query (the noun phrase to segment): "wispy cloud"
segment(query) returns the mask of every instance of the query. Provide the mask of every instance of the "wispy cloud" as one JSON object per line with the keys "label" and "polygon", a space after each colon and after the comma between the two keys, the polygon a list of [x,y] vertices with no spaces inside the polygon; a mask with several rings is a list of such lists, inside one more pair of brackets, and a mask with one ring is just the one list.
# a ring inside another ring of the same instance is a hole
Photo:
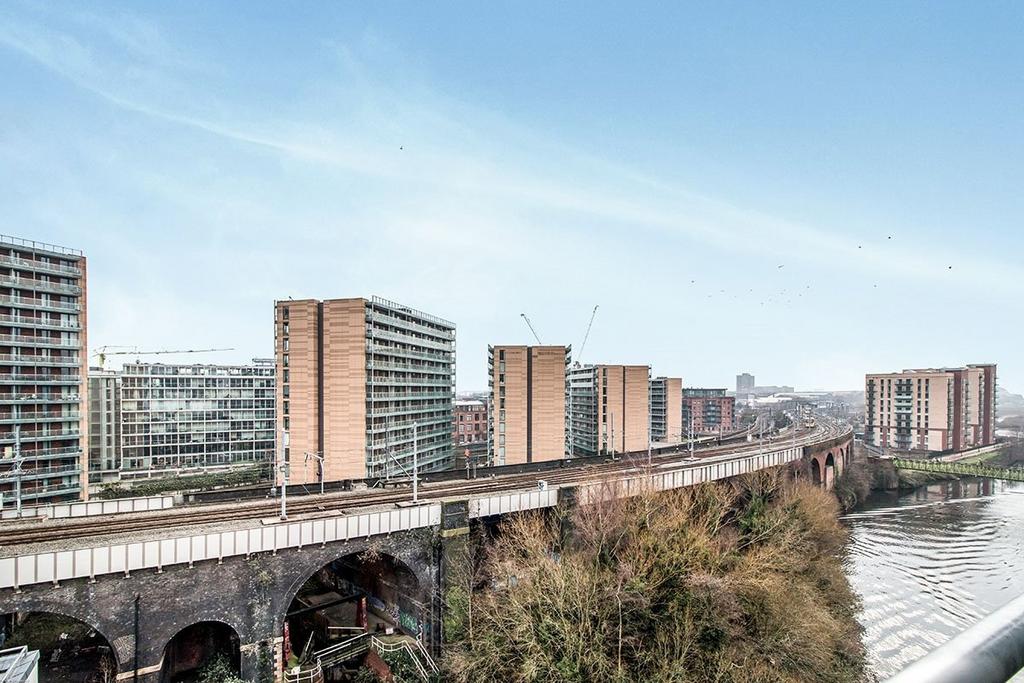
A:
{"label": "wispy cloud", "polygon": [[[997,261],[966,261],[954,252],[944,253],[931,246],[868,248],[827,228],[804,225],[694,194],[649,175],[543,139],[489,112],[481,112],[420,87],[416,88],[417,101],[403,100],[393,89],[376,83],[371,69],[350,50],[340,49],[347,75],[355,77],[360,97],[376,106],[332,127],[295,120],[264,120],[245,126],[246,115],[223,114],[217,119],[195,113],[152,101],[147,92],[172,93],[172,98],[196,103],[191,109],[231,110],[225,103],[204,101],[210,95],[191,91],[174,74],[183,62],[155,26],[124,15],[114,24],[87,14],[78,14],[77,21],[91,27],[102,27],[114,47],[112,55],[82,44],[75,36],[12,20],[0,25],[0,43],[16,50],[77,85],[119,107],[309,163],[391,182],[423,186],[505,202],[508,209],[564,212],[587,219],[690,239],[719,248],[797,262],[828,261],[832,266],[855,272],[900,273],[941,283],[949,280],[948,264],[963,272],[969,287],[1024,290],[1024,267]],[[490,127],[483,131],[473,124],[482,119]]]}
{"label": "wispy cloud", "polygon": [[[220,307],[197,299],[186,287],[236,292],[242,329],[251,337],[263,334],[268,300],[288,294],[330,296],[345,292],[419,297],[418,305],[455,318],[463,305],[476,311],[460,331],[479,347],[499,334],[520,334],[518,318],[492,309],[499,291],[504,302],[523,306],[553,294],[580,316],[547,311],[536,316],[564,336],[577,338],[593,300],[620,303],[619,328],[649,324],[653,313],[670,320],[697,314],[709,325],[725,319],[727,305],[744,312],[740,334],[769,320],[758,304],[792,297],[796,279],[750,284],[748,296],[738,299],[732,283],[741,270],[802,269],[802,281],[826,271],[866,282],[882,279],[944,290],[1024,293],[1024,266],[997,256],[967,260],[955,250],[886,240],[883,226],[876,241],[864,244],[832,226],[806,225],[689,191],[677,183],[586,150],[575,149],[500,114],[433,89],[427,79],[396,78],[376,65],[374,54],[400,62],[404,58],[379,35],[369,34],[362,45],[320,44],[321,62],[294,103],[272,107],[220,95],[212,85],[231,76],[213,57],[207,60],[178,44],[157,25],[133,15],[99,16],[82,11],[48,21],[45,9],[0,11],[0,44],[132,117],[177,126],[196,151],[192,165],[158,167],[128,153],[108,162],[149,202],[175,209],[165,220],[202,248],[189,255],[190,281],[167,283],[169,269],[149,240],[134,244],[120,233],[106,244],[136,280],[97,286],[115,323],[100,327],[94,339],[125,330],[173,338],[190,319],[209,327],[223,323]],[[45,222],[81,223],[93,199],[80,197],[72,212],[67,203],[44,206]],[[628,302],[633,287],[666,291],[666,303],[644,307]],[[594,352],[609,354],[627,333],[611,329],[592,342]],[[246,259],[224,264],[225,256],[245,240]],[[0,156],[26,164],[32,155],[13,148]],[[153,148],[181,165],[181,158],[154,139]],[[145,322],[154,307],[168,312],[156,325]],[[731,254],[742,262],[736,273],[723,265]],[[127,225],[96,214],[95,224]],[[702,280],[699,291],[688,287],[689,277]],[[154,212],[143,223],[165,219]],[[252,353],[270,344],[264,336]]]}

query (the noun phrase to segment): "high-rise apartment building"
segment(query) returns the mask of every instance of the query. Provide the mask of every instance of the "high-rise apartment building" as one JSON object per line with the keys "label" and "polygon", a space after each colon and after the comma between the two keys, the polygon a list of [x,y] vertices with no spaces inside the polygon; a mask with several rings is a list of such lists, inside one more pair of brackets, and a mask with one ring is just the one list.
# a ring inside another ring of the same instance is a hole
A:
{"label": "high-rise apartment building", "polygon": [[692,431],[696,434],[724,433],[733,429],[735,417],[735,397],[727,395],[727,389],[687,388],[683,390],[683,410],[682,421],[684,430],[690,430],[692,421]]}
{"label": "high-rise apartment building", "polygon": [[645,365],[588,365],[570,368],[569,373],[570,434],[571,451],[574,456],[585,456],[646,450],[650,439],[650,367]]}
{"label": "high-rise apartment building", "polygon": [[[120,373],[120,398],[112,404],[120,440],[116,478],[127,480],[135,478],[271,464],[275,446],[275,368],[271,361],[247,365],[223,365],[136,363],[126,364]],[[104,419],[107,406],[105,396],[103,408],[92,411]]]}
{"label": "high-rise apartment building", "polygon": [[488,368],[492,410],[489,427],[490,451],[495,465],[507,465],[563,459],[566,452],[566,374],[570,361],[570,346],[494,346],[488,348]]}
{"label": "high-rise apartment building", "polygon": [[897,373],[867,374],[865,388],[866,417],[865,442],[881,447],[910,451],[957,451],[995,443],[996,393],[996,364],[975,364],[959,368],[913,369]]}
{"label": "high-rise apartment building", "polygon": [[748,373],[743,373],[736,376],[736,393],[737,397],[743,399],[754,393],[755,383],[755,377]]}
{"label": "high-rise apartment building", "polygon": [[20,500],[27,505],[74,499],[88,496],[88,455],[87,450],[88,418],[86,400],[87,360],[86,322],[87,316],[86,258],[78,250],[0,235],[0,449],[0,490],[5,506],[11,504],[20,489]]}
{"label": "high-rise apartment building", "polygon": [[94,367],[89,369],[88,380],[89,392],[88,396],[89,418],[88,436],[89,440],[89,484],[95,484],[118,480],[120,465],[120,402],[121,372]]}
{"label": "high-rise apartment building", "polygon": [[682,423],[682,382],[681,378],[658,377],[651,380],[650,387],[651,436],[653,441],[659,442],[678,443],[684,439],[684,431]]}
{"label": "high-rise apartment building", "polygon": [[[305,462],[321,458],[325,481],[382,476],[408,476],[412,471],[414,448],[421,472],[450,468],[453,462],[452,431],[455,367],[455,325],[448,321],[377,297],[327,300],[288,300],[275,302],[275,351],[278,375],[277,402],[279,421],[278,443],[289,466],[291,483],[315,483],[320,477],[316,467],[304,467]],[[281,446],[280,429],[288,433],[287,445]]]}

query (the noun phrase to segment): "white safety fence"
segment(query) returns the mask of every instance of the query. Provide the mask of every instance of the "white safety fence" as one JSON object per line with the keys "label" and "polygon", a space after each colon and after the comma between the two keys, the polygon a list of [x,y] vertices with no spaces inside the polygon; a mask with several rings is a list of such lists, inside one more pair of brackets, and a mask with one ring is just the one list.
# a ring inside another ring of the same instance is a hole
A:
{"label": "white safety fence", "polygon": [[793,462],[802,458],[803,450],[800,446],[778,451],[707,464],[695,464],[689,467],[662,473],[643,474],[623,479],[616,479],[580,486],[577,496],[578,502],[586,504],[597,502],[610,496],[618,498],[629,497],[650,491],[662,491],[697,485],[702,483],[720,480]]}
{"label": "white safety fence", "polygon": [[142,542],[105,545],[86,549],[38,553],[0,559],[0,589],[21,587],[36,584],[83,578],[92,580],[101,575],[120,574],[127,576],[133,571],[152,570],[159,571],[174,565],[189,565],[203,561],[221,561],[226,558],[343,541],[439,525],[441,520],[441,504],[419,506],[349,515],[342,514],[305,521],[287,522],[246,529]]}
{"label": "white safety fence", "polygon": [[[33,506],[22,506],[20,518],[30,518],[42,517],[54,519],[59,518],[73,518],[169,509],[174,505],[174,496],[151,496],[110,500],[58,503]],[[19,519],[19,513],[14,507],[0,511],[0,520]]]}
{"label": "white safety fence", "polygon": [[551,489],[509,493],[493,496],[476,498],[469,500],[469,518],[475,518],[496,515],[554,506],[558,505],[558,491],[556,487]]}
{"label": "white safety fence", "polygon": [[[678,468],[668,472],[645,473],[626,478],[610,478],[606,481],[580,486],[577,501],[585,503],[592,502],[608,496],[627,497],[651,490],[669,490],[727,478],[796,461],[802,457],[803,448],[798,446],[775,451],[704,464],[700,462]],[[554,506],[558,504],[558,488],[521,492],[474,498],[470,500],[469,514],[471,518],[483,517]]]}
{"label": "white safety fence", "polygon": [[[163,569],[171,566],[213,560],[322,544],[441,525],[441,504],[433,504],[358,514],[343,514],[306,521],[286,522],[246,529],[142,542],[105,545],[86,549],[39,553],[0,559],[0,589],[12,588],[113,574],[129,575],[134,571]],[[702,461],[663,472],[647,473],[580,486],[577,499],[581,502],[593,501],[613,491],[615,496],[626,497],[647,490],[668,490],[727,478],[796,461],[802,457],[803,447],[791,448],[714,462]],[[469,517],[476,518],[555,506],[560,498],[557,487],[472,498],[469,502]]]}

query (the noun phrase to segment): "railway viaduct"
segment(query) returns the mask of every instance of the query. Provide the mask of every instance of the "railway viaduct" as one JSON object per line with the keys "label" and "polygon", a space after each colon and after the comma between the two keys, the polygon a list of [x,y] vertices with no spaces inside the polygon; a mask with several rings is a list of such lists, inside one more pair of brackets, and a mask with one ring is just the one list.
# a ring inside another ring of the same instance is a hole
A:
{"label": "railway viaduct", "polygon": [[[255,520],[239,529],[189,532],[189,527],[116,539],[78,537],[65,548],[18,546],[18,555],[0,555],[0,612],[48,612],[72,617],[92,627],[112,645],[118,670],[117,680],[161,683],[171,679],[168,660],[187,655],[188,644],[197,640],[218,641],[234,649],[244,681],[280,681],[283,663],[285,622],[294,597],[309,577],[339,561],[380,563],[380,557],[401,568],[421,605],[416,615],[401,615],[401,623],[436,649],[440,646],[446,582],[456,563],[464,561],[464,541],[473,523],[523,511],[577,504],[598,486],[607,487],[607,477],[599,485],[585,480],[542,489],[525,489],[522,482],[498,493],[432,500],[415,507],[380,506],[376,509],[349,508],[277,523]],[[625,496],[638,486],[674,488],[727,478],[763,468],[789,466],[798,476],[829,487],[852,457],[852,432],[836,429],[800,444],[777,443],[769,448],[746,446],[733,455],[682,463],[677,460],[651,469],[625,468],[615,487]]]}

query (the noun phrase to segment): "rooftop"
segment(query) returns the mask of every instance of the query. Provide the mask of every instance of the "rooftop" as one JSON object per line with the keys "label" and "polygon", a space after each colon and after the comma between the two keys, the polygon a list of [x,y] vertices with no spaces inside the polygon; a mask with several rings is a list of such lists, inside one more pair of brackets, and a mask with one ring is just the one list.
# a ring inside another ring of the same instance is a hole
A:
{"label": "rooftop", "polygon": [[82,257],[83,253],[81,250],[55,245],[37,241],[0,234],[0,245],[8,245],[38,251],[47,252],[58,255]]}

